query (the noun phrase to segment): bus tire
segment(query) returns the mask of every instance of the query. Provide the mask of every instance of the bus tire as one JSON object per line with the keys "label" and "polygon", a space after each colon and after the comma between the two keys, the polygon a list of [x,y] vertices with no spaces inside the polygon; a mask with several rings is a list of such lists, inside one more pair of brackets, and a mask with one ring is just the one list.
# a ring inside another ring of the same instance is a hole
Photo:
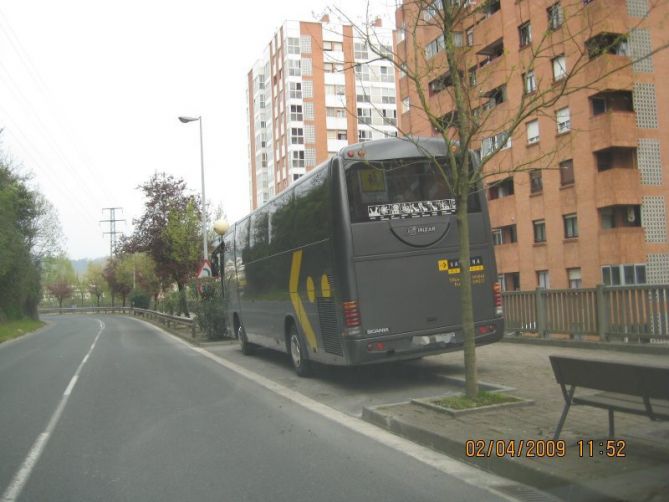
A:
{"label": "bus tire", "polygon": [[237,337],[240,345],[241,351],[244,355],[252,355],[255,349],[254,344],[249,343],[247,338],[243,327],[240,322],[237,328]]}
{"label": "bus tire", "polygon": [[308,377],[312,375],[313,369],[311,362],[306,357],[308,353],[303,339],[294,324],[292,324],[289,329],[289,344],[291,360],[296,373],[300,377]]}

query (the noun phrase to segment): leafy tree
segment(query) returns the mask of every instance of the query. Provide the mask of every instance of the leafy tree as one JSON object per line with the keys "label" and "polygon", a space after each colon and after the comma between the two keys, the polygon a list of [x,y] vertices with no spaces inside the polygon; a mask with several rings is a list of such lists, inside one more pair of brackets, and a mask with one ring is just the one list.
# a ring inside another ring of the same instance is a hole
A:
{"label": "leafy tree", "polygon": [[112,298],[112,307],[114,304],[114,299],[117,294],[121,296],[122,302],[122,306],[125,307],[127,298],[133,288],[133,266],[131,256],[126,254],[120,254],[107,261],[103,270],[103,275],[109,287]]}
{"label": "leafy tree", "polygon": [[145,293],[151,298],[153,298],[155,307],[157,310],[157,304],[162,285],[156,271],[156,265],[151,256],[145,253],[135,253],[132,256],[136,277],[136,287],[140,288]]}
{"label": "leafy tree", "polygon": [[103,273],[103,269],[101,265],[93,262],[88,262],[87,269],[84,275],[84,284],[90,294],[96,298],[97,307],[100,307],[100,299],[104,294],[106,283]]}
{"label": "leafy tree", "polygon": [[45,256],[59,252],[60,228],[55,211],[48,201],[38,192],[29,187],[29,177],[19,174],[18,169],[0,153],[0,321],[4,318],[19,319],[26,316],[37,318],[37,306],[41,297],[40,265]]}
{"label": "leafy tree", "polygon": [[65,299],[72,297],[77,283],[77,277],[71,262],[64,254],[54,257],[49,257],[44,260],[43,277],[44,283],[49,293],[57,299],[60,308],[62,308],[62,304]]}
{"label": "leafy tree", "polygon": [[156,273],[163,284],[175,282],[178,288],[180,299],[179,311],[189,315],[187,306],[185,286],[196,272],[199,259],[198,252],[201,238],[199,221],[201,221],[200,200],[197,195],[188,194],[185,181],[163,173],[156,173],[144,184],[139,187],[145,197],[145,209],[141,217],[133,220],[135,228],[134,233],[120,242],[120,249],[126,253],[145,252],[154,260]]}
{"label": "leafy tree", "polygon": [[[666,40],[649,52],[628,57],[596,59],[603,54],[622,55],[626,50],[628,33],[597,37],[597,20],[591,16],[589,2],[569,0],[558,3],[546,2],[545,8],[556,9],[545,33],[535,29],[526,50],[520,51],[518,65],[496,64],[496,59],[508,54],[508,49],[495,40],[484,46],[469,38],[467,30],[485,21],[501,6],[499,0],[472,2],[457,0],[404,0],[397,12],[400,40],[394,49],[381,45],[375,31],[375,23],[356,24],[339,9],[333,9],[346,23],[353,25],[354,35],[365,43],[370,52],[370,59],[385,61],[394,66],[400,74],[400,95],[407,96],[413,122],[433,131],[445,143],[446,158],[438,160],[425,151],[445,180],[456,203],[456,218],[459,241],[459,262],[470,264],[470,234],[467,213],[467,203],[470,193],[480,190],[484,179],[489,178],[498,181],[512,173],[537,168],[547,168],[556,157],[557,147],[546,152],[540,148],[523,161],[514,163],[504,152],[511,142],[525,133],[525,122],[546,115],[555,120],[555,107],[564,105],[566,97],[586,89],[603,90],[606,77],[642,61],[653,53],[666,48]],[[460,293],[464,338],[466,393],[470,398],[478,394],[471,273],[468,266],[462,266]],[[500,106],[507,98],[507,83],[523,82],[524,91],[514,98],[513,106]],[[422,148],[410,129],[403,129],[400,134]],[[666,2],[649,2],[651,8],[662,6],[666,10]],[[470,151],[479,152],[478,161],[473,161]],[[479,28],[479,36],[486,37]]]}

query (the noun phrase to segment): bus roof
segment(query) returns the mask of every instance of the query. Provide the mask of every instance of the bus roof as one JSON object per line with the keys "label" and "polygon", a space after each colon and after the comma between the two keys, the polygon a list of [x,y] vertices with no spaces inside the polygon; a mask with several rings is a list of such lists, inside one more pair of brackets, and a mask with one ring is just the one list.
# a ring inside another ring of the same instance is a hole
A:
{"label": "bus roof", "polygon": [[[445,156],[447,152],[445,143],[442,138],[422,137],[407,137],[403,138],[391,138],[359,143],[342,148],[338,154],[345,160],[382,160],[431,156]],[[360,151],[364,151],[364,156],[360,156]]]}

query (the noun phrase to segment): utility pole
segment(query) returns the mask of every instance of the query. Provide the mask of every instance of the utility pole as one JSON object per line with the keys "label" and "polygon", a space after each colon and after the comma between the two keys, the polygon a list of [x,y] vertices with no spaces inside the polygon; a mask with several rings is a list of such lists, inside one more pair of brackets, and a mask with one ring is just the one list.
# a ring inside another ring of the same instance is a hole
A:
{"label": "utility pole", "polygon": [[102,208],[103,214],[105,211],[109,211],[109,219],[105,220],[100,220],[100,223],[109,223],[109,232],[103,232],[103,236],[108,235],[110,236],[110,258],[114,257],[113,256],[113,250],[115,246],[116,242],[116,235],[121,232],[117,232],[116,227],[116,222],[125,222],[125,219],[116,219],[116,210],[124,211],[122,207],[111,207],[107,208]]}

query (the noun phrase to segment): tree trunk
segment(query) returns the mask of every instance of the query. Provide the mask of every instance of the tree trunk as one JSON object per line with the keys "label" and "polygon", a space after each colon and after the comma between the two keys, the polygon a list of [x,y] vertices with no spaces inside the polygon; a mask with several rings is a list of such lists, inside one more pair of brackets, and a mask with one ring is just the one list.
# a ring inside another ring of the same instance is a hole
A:
{"label": "tree trunk", "polygon": [[462,323],[464,342],[465,388],[467,397],[474,398],[478,393],[478,385],[475,346],[475,334],[471,277],[470,267],[470,249],[468,207],[468,189],[460,191],[457,203],[456,215],[460,249],[459,256],[461,275],[460,293],[461,299]]}
{"label": "tree trunk", "polygon": [[180,314],[183,312],[186,317],[190,317],[188,310],[186,295],[185,285],[179,282],[178,284],[177,282],[179,295],[177,296],[179,297],[178,308],[178,313]]}

